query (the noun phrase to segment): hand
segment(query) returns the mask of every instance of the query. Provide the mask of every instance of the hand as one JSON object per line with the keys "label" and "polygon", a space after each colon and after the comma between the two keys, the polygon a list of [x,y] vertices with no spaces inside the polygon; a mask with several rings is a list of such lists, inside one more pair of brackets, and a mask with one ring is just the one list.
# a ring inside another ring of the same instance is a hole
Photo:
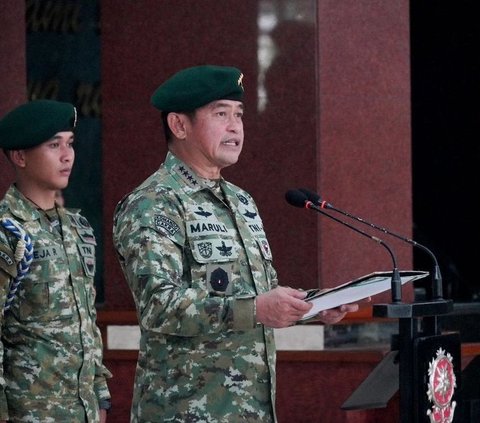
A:
{"label": "hand", "polygon": [[256,317],[258,322],[273,328],[282,328],[294,325],[304,314],[310,310],[313,304],[302,300],[306,296],[306,292],[287,287],[278,287],[256,297]]}
{"label": "hand", "polygon": [[[353,303],[349,304],[344,304],[332,309],[324,310],[319,313],[314,320],[319,320],[326,324],[332,324],[336,323],[340,321],[344,318],[346,314],[350,312],[354,312],[358,311],[359,307],[359,303]],[[360,302],[370,302],[372,298],[368,297]]]}

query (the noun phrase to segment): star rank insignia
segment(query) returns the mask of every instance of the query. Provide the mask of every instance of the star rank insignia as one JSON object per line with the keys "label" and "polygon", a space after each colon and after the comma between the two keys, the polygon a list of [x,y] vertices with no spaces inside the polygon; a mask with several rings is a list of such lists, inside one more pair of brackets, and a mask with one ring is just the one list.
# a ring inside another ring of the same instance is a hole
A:
{"label": "star rank insignia", "polygon": [[191,187],[195,187],[198,185],[198,181],[188,168],[182,165],[181,165],[176,168],[176,170],[177,174]]}

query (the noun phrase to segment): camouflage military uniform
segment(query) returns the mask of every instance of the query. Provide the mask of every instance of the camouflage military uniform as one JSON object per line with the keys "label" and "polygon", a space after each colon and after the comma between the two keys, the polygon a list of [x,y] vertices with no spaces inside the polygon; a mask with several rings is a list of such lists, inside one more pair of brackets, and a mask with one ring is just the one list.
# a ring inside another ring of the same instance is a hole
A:
{"label": "camouflage military uniform", "polygon": [[[0,203],[0,218],[14,218],[30,236],[33,242],[34,256],[29,272],[22,282],[10,309],[3,315],[0,351],[3,363],[0,398],[0,420],[7,418],[13,422],[99,422],[98,401],[110,398],[105,378],[112,376],[102,364],[102,343],[96,320],[94,301],[95,293],[93,282],[95,267],[95,240],[92,229],[84,217],[76,212],[59,209],[62,236],[59,230],[52,227],[44,212],[40,211],[12,185]],[[9,282],[15,275],[14,267],[9,266],[17,240],[9,231],[0,226],[0,300],[4,305]]]}
{"label": "camouflage military uniform", "polygon": [[275,350],[272,329],[255,324],[253,297],[278,285],[276,273],[272,266],[270,250],[256,206],[248,193],[222,179],[217,187],[210,187],[172,154],[168,153],[165,163],[139,187],[123,199],[117,206],[114,225],[114,242],[121,264],[134,297],[141,329],[141,338],[132,409],[132,422],[274,422],[275,378]]}

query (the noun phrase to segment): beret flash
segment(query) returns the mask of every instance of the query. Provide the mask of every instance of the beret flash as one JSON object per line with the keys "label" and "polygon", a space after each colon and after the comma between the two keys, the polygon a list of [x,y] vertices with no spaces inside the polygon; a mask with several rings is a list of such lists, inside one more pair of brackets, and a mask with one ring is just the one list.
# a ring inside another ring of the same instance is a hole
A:
{"label": "beret flash", "polygon": [[207,65],[201,65],[184,69],[176,73],[157,88],[151,98],[151,102],[154,107],[165,112],[187,112],[192,111],[213,101],[223,99],[243,101],[244,89],[242,81],[243,77],[243,73],[238,69],[234,67]]}
{"label": "beret flash", "polygon": [[9,150],[22,149],[27,149],[38,145],[50,139],[58,132],[73,130],[76,125],[77,115],[75,107],[71,104],[52,100],[35,100],[19,106],[6,114],[0,121],[0,148]]}

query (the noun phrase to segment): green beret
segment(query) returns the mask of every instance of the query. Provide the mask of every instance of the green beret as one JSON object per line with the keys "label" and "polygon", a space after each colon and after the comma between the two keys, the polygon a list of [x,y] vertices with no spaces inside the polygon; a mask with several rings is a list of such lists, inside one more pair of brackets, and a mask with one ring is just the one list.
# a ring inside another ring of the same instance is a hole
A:
{"label": "green beret", "polygon": [[151,98],[152,105],[158,109],[165,112],[187,112],[192,111],[209,103],[216,100],[225,99],[240,101],[243,100],[244,89],[242,84],[243,74],[239,69],[233,67],[206,65],[192,67],[182,70],[175,74],[156,89]]}
{"label": "green beret", "polygon": [[11,150],[27,149],[38,145],[47,141],[59,132],[71,130],[75,128],[77,117],[76,109],[72,104],[68,103],[51,100],[35,100],[19,106],[8,113],[0,120],[0,148]]}

